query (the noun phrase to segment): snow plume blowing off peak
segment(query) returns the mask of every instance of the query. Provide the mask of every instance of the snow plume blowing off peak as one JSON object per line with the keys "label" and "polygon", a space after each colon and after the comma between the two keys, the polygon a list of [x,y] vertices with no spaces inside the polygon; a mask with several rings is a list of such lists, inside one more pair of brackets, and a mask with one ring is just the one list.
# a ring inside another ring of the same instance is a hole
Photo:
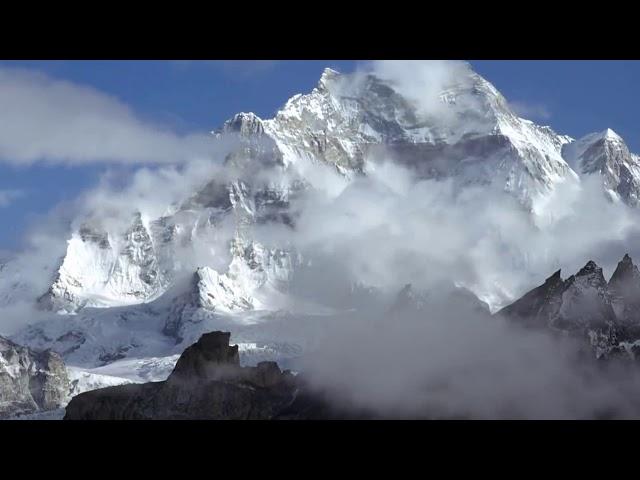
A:
{"label": "snow plume blowing off peak", "polygon": [[461,61],[448,61],[435,60],[431,61],[375,61],[365,66],[365,70],[392,86],[397,92],[411,103],[425,117],[437,117],[440,122],[447,123],[454,121],[455,110],[451,106],[446,95],[452,89],[456,87],[462,88],[471,86],[474,74],[469,65]]}

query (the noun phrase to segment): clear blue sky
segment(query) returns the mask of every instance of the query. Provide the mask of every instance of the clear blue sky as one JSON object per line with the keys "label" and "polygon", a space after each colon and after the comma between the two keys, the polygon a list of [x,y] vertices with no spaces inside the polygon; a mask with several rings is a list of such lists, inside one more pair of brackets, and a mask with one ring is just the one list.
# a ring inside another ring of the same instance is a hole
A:
{"label": "clear blue sky", "polygon": [[[210,131],[238,111],[252,111],[262,117],[269,117],[293,94],[306,92],[313,89],[325,65],[347,73],[356,68],[356,61],[324,61],[234,62],[92,61],[52,61],[0,62],[0,67],[19,67],[42,72],[52,77],[90,86],[115,97],[130,107],[140,118],[165,125],[177,132]],[[618,132],[635,152],[640,152],[640,131],[636,117],[640,109],[640,61],[471,61],[475,70],[490,81],[527,116],[539,123],[551,125],[556,131],[576,137],[609,127]],[[0,163],[0,190],[18,190],[24,193],[3,207],[0,200],[0,250],[18,247],[23,230],[34,216],[45,212],[58,202],[73,198],[81,191],[92,185],[105,167],[96,165],[79,167],[45,166],[41,164],[16,167]]]}

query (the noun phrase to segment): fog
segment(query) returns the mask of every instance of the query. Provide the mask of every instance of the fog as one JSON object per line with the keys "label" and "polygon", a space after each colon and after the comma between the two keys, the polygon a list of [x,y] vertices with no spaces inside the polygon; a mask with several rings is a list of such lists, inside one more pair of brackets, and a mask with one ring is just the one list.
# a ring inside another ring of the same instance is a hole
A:
{"label": "fog", "polygon": [[470,289],[495,310],[521,295],[561,267],[568,277],[591,259],[603,267],[608,278],[624,253],[640,254],[635,240],[639,232],[638,212],[621,203],[612,202],[605,196],[597,178],[587,178],[579,183],[568,181],[557,186],[544,205],[531,213],[508,194],[487,187],[468,187],[461,189],[451,180],[418,180],[408,168],[386,161],[372,165],[367,175],[348,182],[328,168],[321,173],[305,172],[312,189],[292,202],[291,210],[296,213],[295,229],[270,224],[254,227],[254,237],[268,245],[288,241],[307,257],[320,258],[325,270],[331,262],[348,280],[383,289],[399,288],[408,282],[423,290],[448,282]]}
{"label": "fog", "polygon": [[475,309],[454,297],[447,300],[446,296],[433,299],[423,311],[394,314],[382,311],[377,314],[351,315],[331,328],[317,348],[305,358],[302,369],[312,388],[341,408],[365,409],[385,418],[550,419],[613,418],[639,418],[640,373],[636,365],[598,364],[589,352],[581,351],[581,344],[569,338],[552,337],[549,332],[524,330]]}
{"label": "fog", "polygon": [[305,358],[302,369],[314,387],[342,405],[370,409],[385,417],[476,418],[637,418],[640,414],[640,373],[634,364],[599,364],[578,340],[519,328],[442,293],[456,287],[466,287],[496,310],[538,285],[560,267],[566,279],[592,259],[602,266],[608,279],[626,251],[638,260],[638,213],[619,202],[612,202],[604,193],[597,177],[561,183],[545,202],[530,213],[508,195],[486,188],[457,189],[452,181],[416,180],[409,170],[387,161],[373,167],[368,175],[345,184],[337,174],[333,185],[327,172],[318,176],[317,187],[292,205],[297,214],[294,231],[271,226],[256,227],[255,236],[267,244],[288,239],[313,265],[293,289],[327,305],[343,306],[353,281],[376,288],[374,296],[390,299],[407,283],[430,298],[425,309],[397,315],[387,313],[393,301],[377,311],[362,308],[372,299],[352,303],[362,309],[332,322],[320,345]]}
{"label": "fog", "polygon": [[34,70],[2,67],[0,71],[0,125],[0,161],[20,165],[38,162],[73,164],[105,162],[135,165],[143,163],[155,164],[183,162],[197,156],[211,156],[213,147],[210,136],[205,132],[192,132],[185,135],[179,135],[163,125],[144,120],[118,98],[85,85],[54,78]]}

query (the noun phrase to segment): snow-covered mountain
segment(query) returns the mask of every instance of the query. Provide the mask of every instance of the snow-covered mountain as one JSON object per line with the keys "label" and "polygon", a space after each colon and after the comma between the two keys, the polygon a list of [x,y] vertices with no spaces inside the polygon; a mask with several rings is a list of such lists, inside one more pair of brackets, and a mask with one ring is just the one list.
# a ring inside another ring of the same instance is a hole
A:
{"label": "snow-covered mountain", "polygon": [[606,129],[605,131],[588,135],[576,141],[566,145],[563,150],[563,155],[572,168],[581,175],[600,175],[607,193],[614,199],[618,199],[632,206],[637,206],[640,198],[640,159],[637,155],[632,154],[622,138],[611,129]]}
{"label": "snow-covered mountain", "polygon": [[[640,180],[640,161],[615,133],[593,134],[578,141],[517,116],[494,86],[470,70],[440,91],[437,113],[424,109],[395,82],[370,73],[342,74],[327,68],[311,93],[293,96],[272,119],[262,119],[252,113],[239,113],[212,133],[212,143],[232,135],[240,145],[223,158],[229,177],[202,178],[201,187],[165,208],[161,216],[150,214],[141,206],[136,214],[118,223],[101,221],[100,211],[78,220],[47,291],[40,292],[36,302],[42,311],[51,313],[47,320],[25,328],[13,337],[18,343],[57,350],[72,367],[92,370],[113,368],[103,374],[139,379],[154,368],[166,374],[184,348],[212,329],[232,331],[243,361],[296,359],[325,314],[316,309],[297,308],[302,304],[290,295],[290,282],[306,260],[288,244],[263,245],[252,236],[253,227],[272,224],[285,228],[296,228],[295,200],[312,186],[305,174],[309,165],[328,166],[347,182],[369,173],[381,157],[410,168],[420,179],[450,179],[460,191],[470,185],[511,193],[525,210],[534,211],[564,181],[580,182],[582,176],[601,175],[604,188],[630,205],[636,205]],[[9,303],[20,283],[6,275],[7,268],[0,272],[0,302]],[[583,284],[595,285],[593,275],[576,274],[566,296]]]}
{"label": "snow-covered mountain", "polygon": [[[239,113],[214,132],[214,138],[229,135],[239,136],[241,146],[226,157],[226,165],[239,171],[237,179],[227,183],[212,179],[203,183],[202,188],[179,206],[167,206],[167,215],[150,219],[143,211],[136,215],[124,231],[110,231],[99,225],[82,224],[70,239],[65,257],[49,290],[39,301],[45,309],[73,313],[84,307],[110,307],[151,301],[167,291],[181,267],[176,260],[175,250],[232,219],[235,240],[250,250],[230,246],[226,265],[217,266],[219,277],[246,284],[233,287],[228,281],[225,289],[235,288],[243,298],[267,281],[255,270],[273,273],[268,280],[286,280],[288,266],[295,261],[282,251],[261,252],[265,247],[251,243],[249,237],[243,234],[251,224],[268,222],[293,223],[292,213],[287,210],[291,197],[308,185],[294,166],[307,163],[330,164],[348,179],[366,173],[372,159],[384,154],[411,168],[422,178],[453,178],[460,185],[486,185],[511,192],[529,209],[560,182],[576,175],[562,157],[562,149],[572,139],[515,116],[504,97],[488,82],[473,72],[441,93],[441,102],[450,107],[454,116],[445,123],[422,112],[391,85],[373,75],[343,75],[326,68],[317,86],[310,94],[293,96],[273,119],[263,120],[251,113]],[[260,179],[255,165],[280,172],[268,180]],[[247,286],[243,272],[252,278]]]}

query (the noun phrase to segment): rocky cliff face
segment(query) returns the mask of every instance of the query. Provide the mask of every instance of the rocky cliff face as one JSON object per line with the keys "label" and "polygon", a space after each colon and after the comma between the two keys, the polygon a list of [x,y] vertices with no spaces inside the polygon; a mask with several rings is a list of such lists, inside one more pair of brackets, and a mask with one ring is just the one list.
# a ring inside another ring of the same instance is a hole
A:
{"label": "rocky cliff face", "polygon": [[238,346],[229,346],[230,333],[212,332],[202,336],[197,343],[187,348],[179,359],[172,373],[166,381],[146,384],[117,386],[84,393],[73,398],[67,407],[65,420],[98,419],[270,419],[293,401],[295,390],[294,377],[288,371],[282,372],[275,362],[261,362],[255,367],[239,367]]}
{"label": "rocky cliff face", "polygon": [[637,307],[640,303],[640,275],[630,256],[626,254],[609,281],[605,280],[602,269],[590,260],[578,273],[563,281],[560,270],[547,279],[544,284],[532,290],[497,313],[528,327],[548,328],[554,331],[583,337],[589,341],[598,358],[607,357],[611,354],[626,353],[633,357],[640,352],[636,344],[640,339],[640,318],[637,314]]}
{"label": "rocky cliff face", "polygon": [[34,413],[40,411],[53,410],[62,406],[67,402],[70,388],[69,380],[64,363],[59,355],[51,351],[36,352],[16,344],[0,336],[0,418],[16,415]]}

